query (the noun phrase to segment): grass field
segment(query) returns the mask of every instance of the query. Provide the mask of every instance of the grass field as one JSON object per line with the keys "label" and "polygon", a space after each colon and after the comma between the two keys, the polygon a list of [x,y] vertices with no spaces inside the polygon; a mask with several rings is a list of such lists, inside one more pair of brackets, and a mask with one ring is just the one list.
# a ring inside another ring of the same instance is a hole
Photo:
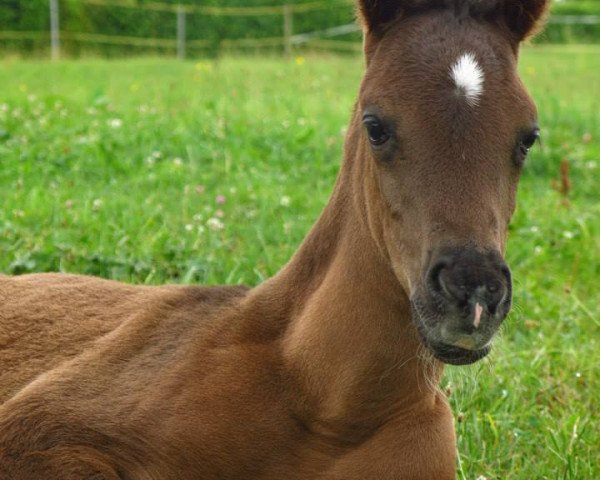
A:
{"label": "grass field", "polygon": [[[287,261],[326,202],[338,170],[344,133],[362,70],[359,58],[307,57],[288,61],[264,58],[227,59],[217,62],[180,63],[166,60],[88,61],[53,64],[6,60],[0,63],[0,271],[19,274],[34,271],[82,272],[137,283],[189,282],[256,284],[277,271]],[[596,47],[540,47],[524,51],[521,70],[540,110],[544,146],[532,153],[524,172],[507,255],[515,277],[515,307],[490,359],[469,368],[448,368],[444,382],[457,416],[461,479],[585,479],[600,480],[600,294],[600,50]],[[562,159],[569,160],[572,189],[567,195],[559,190],[559,166]]]}

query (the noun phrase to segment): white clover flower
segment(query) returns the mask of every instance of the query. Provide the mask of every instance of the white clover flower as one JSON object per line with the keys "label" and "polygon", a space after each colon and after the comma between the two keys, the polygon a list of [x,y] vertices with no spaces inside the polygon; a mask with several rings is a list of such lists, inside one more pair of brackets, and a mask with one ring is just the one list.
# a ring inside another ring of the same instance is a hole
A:
{"label": "white clover flower", "polygon": [[291,201],[290,197],[288,196],[282,196],[280,200],[280,205],[284,207],[288,207],[290,205]]}
{"label": "white clover flower", "polygon": [[219,219],[215,217],[211,218],[207,221],[207,225],[211,230],[216,231],[223,230],[225,226],[223,222]]}
{"label": "white clover flower", "polygon": [[123,124],[123,122],[121,119],[117,118],[112,118],[107,121],[108,126],[112,128],[117,129],[121,128]]}

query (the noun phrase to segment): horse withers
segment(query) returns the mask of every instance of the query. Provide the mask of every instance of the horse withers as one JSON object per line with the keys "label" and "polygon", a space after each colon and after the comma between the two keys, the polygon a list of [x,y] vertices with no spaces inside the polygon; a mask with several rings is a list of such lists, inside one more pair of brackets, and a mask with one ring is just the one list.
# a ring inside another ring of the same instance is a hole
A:
{"label": "horse withers", "polygon": [[228,287],[131,286],[89,277],[49,274],[0,279],[0,478],[14,480],[68,479],[141,480],[365,480],[449,480],[455,478],[455,433],[448,403],[437,387],[444,364],[469,364],[484,357],[511,304],[511,276],[503,258],[508,223],[514,210],[518,178],[528,151],[538,137],[536,111],[515,70],[520,43],[538,27],[549,3],[545,0],[360,0],[357,7],[365,32],[366,71],[347,136],[344,162],[331,200],[294,257],[275,277],[252,289]]}

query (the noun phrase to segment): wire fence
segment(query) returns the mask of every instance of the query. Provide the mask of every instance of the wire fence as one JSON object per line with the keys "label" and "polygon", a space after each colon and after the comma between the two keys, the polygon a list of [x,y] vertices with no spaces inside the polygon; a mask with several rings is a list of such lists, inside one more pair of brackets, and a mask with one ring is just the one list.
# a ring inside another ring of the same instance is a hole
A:
{"label": "wire fence", "polygon": [[[219,48],[227,49],[246,48],[280,48],[290,55],[295,48],[308,46],[314,48],[332,50],[360,51],[362,47],[360,42],[350,35],[360,31],[359,25],[355,22],[312,31],[297,33],[294,28],[295,16],[303,13],[316,12],[338,6],[351,9],[354,0],[324,0],[275,6],[230,7],[148,2],[141,4],[134,0],[80,0],[80,4],[111,9],[118,8],[137,10],[141,12],[158,12],[173,15],[176,23],[175,35],[170,38],[146,37],[78,31],[68,31],[61,28],[61,0],[48,0],[49,16],[49,31],[0,31],[0,41],[29,41],[48,42],[53,60],[61,57],[62,43],[66,41],[82,44],[156,48],[175,52],[179,58],[186,58],[189,49],[202,49],[214,46],[214,39],[189,38],[188,19],[191,14],[207,17],[268,17],[280,18],[282,35],[251,38],[218,38]],[[559,25],[600,25],[600,15],[555,15],[550,17],[549,23]],[[346,40],[335,39],[344,36]]]}
{"label": "wire fence", "polygon": [[80,4],[111,9],[118,8],[137,10],[143,12],[158,12],[175,15],[176,23],[176,33],[172,38],[143,37],[80,31],[75,32],[61,29],[61,0],[48,0],[50,15],[50,31],[0,31],[0,40],[22,40],[43,41],[48,40],[53,60],[61,57],[62,42],[66,41],[87,44],[101,44],[168,49],[177,52],[178,58],[186,58],[188,48],[207,48],[215,44],[214,39],[189,38],[188,19],[189,15],[198,15],[206,17],[280,17],[282,35],[251,38],[222,38],[218,40],[219,47],[227,49],[273,47],[283,48],[288,55],[294,47],[311,43],[317,48],[353,50],[359,49],[357,43],[331,41],[331,37],[358,31],[358,26],[353,23],[332,28],[298,34],[294,32],[294,19],[295,15],[340,7],[345,7],[352,11],[353,0],[324,0],[275,6],[231,7],[192,5],[188,4],[172,4],[157,2],[146,2],[141,4],[134,0],[80,0]]}
{"label": "wire fence", "polygon": [[352,5],[352,0],[339,0],[319,1],[296,4],[290,4],[279,6],[235,7],[225,7],[177,4],[176,5],[157,2],[152,2],[141,4],[131,0],[81,0],[84,4],[142,9],[150,11],[177,12],[182,10],[188,13],[195,13],[214,16],[248,16],[281,15],[284,9],[288,9],[294,13],[306,12],[324,9],[334,3]]}

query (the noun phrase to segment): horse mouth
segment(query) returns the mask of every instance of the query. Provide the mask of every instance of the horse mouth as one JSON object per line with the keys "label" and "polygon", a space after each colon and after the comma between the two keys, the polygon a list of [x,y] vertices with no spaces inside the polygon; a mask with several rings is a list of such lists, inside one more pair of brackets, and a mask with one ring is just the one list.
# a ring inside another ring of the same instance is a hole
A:
{"label": "horse mouth", "polygon": [[[435,327],[428,326],[421,315],[426,310],[415,298],[411,302],[413,323],[416,327],[419,336],[422,343],[432,354],[437,359],[446,364],[460,366],[469,365],[477,362],[487,356],[491,350],[491,339],[484,345],[477,348],[470,349],[448,343],[444,339]],[[436,317],[443,322],[442,318]]]}

